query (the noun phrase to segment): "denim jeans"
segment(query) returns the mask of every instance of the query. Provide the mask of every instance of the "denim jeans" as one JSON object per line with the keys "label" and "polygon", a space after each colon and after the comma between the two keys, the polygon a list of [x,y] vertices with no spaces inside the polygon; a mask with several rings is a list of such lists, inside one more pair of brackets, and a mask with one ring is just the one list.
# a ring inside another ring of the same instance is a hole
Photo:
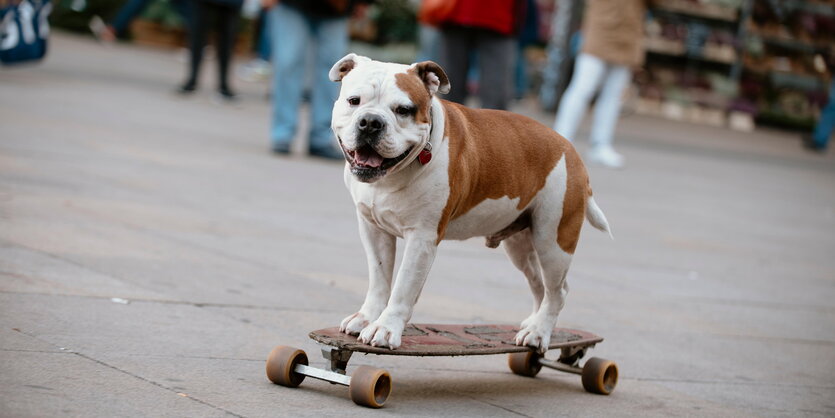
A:
{"label": "denim jeans", "polygon": [[[271,34],[273,73],[273,108],[271,138],[273,146],[289,144],[297,133],[299,112],[305,80],[311,78],[311,125],[309,146],[314,149],[333,146],[333,135],[331,129],[331,115],[333,104],[338,95],[339,84],[331,81],[328,74],[331,67],[346,54],[348,40],[347,25],[347,18],[319,18],[307,15],[294,8],[279,3],[268,12],[268,29]],[[313,62],[312,68],[308,68],[305,61],[310,49]]]}
{"label": "denim jeans", "polygon": [[602,88],[595,106],[593,123],[590,136],[591,142],[593,146],[611,145],[621,106],[621,96],[631,77],[631,71],[628,67],[609,64],[602,60],[589,54],[581,53],[576,61],[573,75],[569,85],[561,100],[554,128],[560,134],[572,141],[594,94],[602,83]]}
{"label": "denim jeans", "polygon": [[822,109],[820,117],[813,134],[813,140],[818,147],[825,148],[835,127],[835,77],[830,82],[829,96],[827,105]]}
{"label": "denim jeans", "polygon": [[117,35],[122,36],[126,31],[131,21],[145,9],[151,1],[149,0],[129,0],[119,10],[112,23],[112,25]]}
{"label": "denim jeans", "polygon": [[[112,22],[112,26],[118,36],[124,36],[129,27],[130,23],[139,15],[143,12],[146,7],[151,3],[151,0],[129,0],[120,8]],[[187,29],[191,24],[191,8],[188,0],[173,0],[171,3],[176,11],[184,21]]]}

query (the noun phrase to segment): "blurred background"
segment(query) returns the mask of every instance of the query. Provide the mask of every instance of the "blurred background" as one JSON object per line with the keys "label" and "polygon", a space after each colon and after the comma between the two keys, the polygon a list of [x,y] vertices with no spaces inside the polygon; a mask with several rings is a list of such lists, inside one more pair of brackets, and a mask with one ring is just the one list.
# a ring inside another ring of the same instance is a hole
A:
{"label": "blurred background", "polygon": [[[762,125],[810,132],[827,101],[831,75],[829,55],[835,39],[835,14],[832,2],[824,0],[659,0],[651,3],[643,22],[647,55],[645,66],[635,73],[626,96],[624,110],[676,120],[746,130]],[[579,33],[583,12],[583,1],[532,0],[525,3],[528,11],[518,31],[519,53],[514,85],[516,98],[541,96],[543,109],[555,110],[570,77],[576,44],[572,52],[571,39]],[[381,60],[406,63],[415,62],[416,58],[438,60],[437,45],[420,45],[418,34],[428,26],[418,22],[419,0],[380,0],[372,3],[365,14],[352,16],[349,23],[350,50]],[[128,42],[164,48],[185,48],[187,44],[187,17],[178,9],[177,0],[146,0],[146,5],[119,35]],[[127,2],[104,0],[61,0],[54,2],[50,23],[54,27],[79,33],[90,33],[89,21],[97,15],[106,21],[114,19]],[[256,6],[242,17],[235,46],[240,66],[256,52],[266,33],[263,29],[264,16]],[[248,79],[266,70],[255,62],[238,70]],[[565,60],[548,59],[549,49],[569,51]],[[554,31],[559,24],[568,28]],[[549,76],[557,81],[542,82]],[[430,36],[428,43],[440,41]],[[564,74],[561,78],[548,73]]]}

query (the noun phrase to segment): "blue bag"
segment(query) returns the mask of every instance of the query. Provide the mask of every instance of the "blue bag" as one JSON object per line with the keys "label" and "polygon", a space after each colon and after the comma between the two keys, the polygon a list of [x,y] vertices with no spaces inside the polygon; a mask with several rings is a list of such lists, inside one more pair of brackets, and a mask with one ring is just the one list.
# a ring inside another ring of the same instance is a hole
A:
{"label": "blue bag", "polygon": [[52,5],[49,0],[23,0],[19,2],[14,1],[10,3],[0,1],[0,4],[4,4],[0,9],[0,63],[5,64],[12,64],[42,59],[46,55],[49,30],[48,16],[52,9]]}

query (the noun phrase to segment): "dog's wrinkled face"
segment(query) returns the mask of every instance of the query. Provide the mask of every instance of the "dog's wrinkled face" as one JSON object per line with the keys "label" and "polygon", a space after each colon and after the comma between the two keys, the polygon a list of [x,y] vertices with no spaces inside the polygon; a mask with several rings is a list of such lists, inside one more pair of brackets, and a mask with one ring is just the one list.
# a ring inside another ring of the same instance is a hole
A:
{"label": "dog's wrinkled face", "polygon": [[342,82],[339,98],[335,102],[332,117],[332,127],[342,148],[353,175],[361,182],[372,183],[414,160],[429,139],[431,128],[431,98],[436,91],[446,92],[450,88],[446,76],[438,65],[428,61],[409,66],[405,65],[379,62],[350,53],[334,65],[329,75],[332,80]]}

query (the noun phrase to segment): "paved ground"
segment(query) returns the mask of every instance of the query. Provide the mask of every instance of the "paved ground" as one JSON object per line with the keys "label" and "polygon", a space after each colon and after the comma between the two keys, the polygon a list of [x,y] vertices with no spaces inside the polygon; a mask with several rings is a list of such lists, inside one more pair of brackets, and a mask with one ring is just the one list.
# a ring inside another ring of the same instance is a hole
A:
{"label": "paved ground", "polygon": [[[177,53],[124,46],[104,48],[87,39],[56,34],[49,59],[37,66],[0,70],[0,415],[7,416],[531,416],[801,416],[835,416],[835,155],[810,155],[800,149],[794,135],[769,130],[748,134],[632,116],[621,121],[618,143],[630,162],[626,171],[591,170],[595,196],[612,223],[616,241],[587,227],[569,276],[571,291],[559,324],[589,330],[607,337],[594,354],[619,361],[623,378],[610,397],[585,394],[577,377],[544,370],[535,380],[509,374],[503,357],[421,359],[360,356],[352,363],[382,366],[394,372],[395,390],[385,410],[373,411],[353,406],[344,387],[311,381],[294,390],[271,385],[264,376],[264,358],[279,343],[302,346],[321,365],[307,331],[333,325],[360,305],[365,289],[365,264],[350,199],[341,181],[341,166],[301,157],[277,158],[267,152],[268,109],[263,85],[238,83],[244,99],[236,107],[213,104],[208,87],[189,100],[170,93],[185,71]],[[517,322],[527,315],[530,302],[526,284],[502,253],[475,241],[444,243],[413,320],[458,323]],[[552,117],[521,105],[518,109],[550,123]]]}

